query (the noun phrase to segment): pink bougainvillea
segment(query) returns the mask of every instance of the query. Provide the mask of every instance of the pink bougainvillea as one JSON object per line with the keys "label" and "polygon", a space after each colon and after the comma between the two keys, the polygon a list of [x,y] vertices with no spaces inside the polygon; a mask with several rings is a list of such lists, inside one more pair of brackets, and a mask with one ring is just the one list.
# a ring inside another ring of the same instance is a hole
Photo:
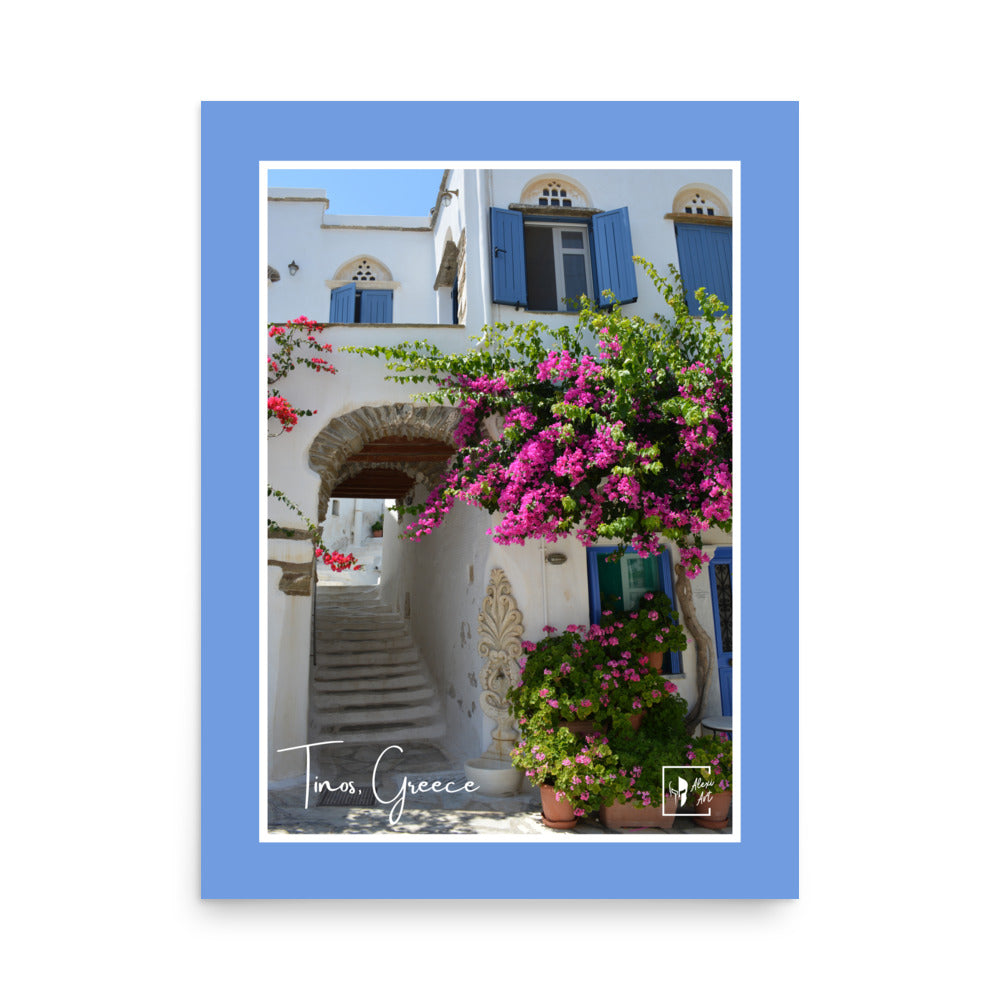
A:
{"label": "pink bougainvillea", "polygon": [[[459,500],[501,516],[488,533],[499,545],[522,544],[533,538],[552,542],[571,534],[587,545],[611,538],[645,556],[662,552],[667,538],[678,542],[684,573],[695,577],[707,561],[700,536],[710,528],[732,529],[732,392],[731,323],[724,305],[702,293],[703,318],[689,315],[682,289],[667,284],[650,265],[640,261],[675,313],[672,322],[623,315],[619,307],[604,312],[585,301],[575,329],[548,330],[536,323],[488,330],[480,347],[466,354],[444,355],[432,345],[348,349],[358,353],[385,356],[404,381],[430,381],[438,387],[420,398],[456,405],[461,416],[455,431],[456,457],[422,504],[409,510],[414,516],[403,533],[416,540],[432,533]],[[500,433],[488,434],[485,419],[499,416]]]}

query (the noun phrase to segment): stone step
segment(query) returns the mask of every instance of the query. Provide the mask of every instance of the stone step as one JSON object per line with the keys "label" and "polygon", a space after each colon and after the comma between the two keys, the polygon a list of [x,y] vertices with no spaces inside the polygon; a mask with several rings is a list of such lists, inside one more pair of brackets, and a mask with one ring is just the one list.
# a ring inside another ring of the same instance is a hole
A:
{"label": "stone step", "polygon": [[359,652],[335,650],[337,647],[327,647],[317,644],[315,660],[317,666],[328,668],[343,666],[348,667],[366,665],[394,665],[415,663],[421,660],[419,652],[414,648],[395,650]]}
{"label": "stone step", "polygon": [[409,631],[403,628],[344,629],[340,628],[328,628],[318,623],[315,628],[316,636],[327,641],[358,641],[363,642],[381,640],[396,640],[413,641]]}
{"label": "stone step", "polygon": [[363,742],[381,744],[420,740],[435,740],[443,738],[445,734],[445,727],[443,722],[395,726],[377,726],[357,732],[352,732],[332,727],[323,727],[310,736],[310,741],[319,741],[329,738],[336,738],[338,733],[350,735],[353,743]]}
{"label": "stone step", "polygon": [[344,651],[359,652],[377,651],[389,649],[402,649],[412,646],[412,641],[409,636],[403,635],[392,637],[332,640],[328,635],[317,632],[317,643],[321,642],[325,645],[338,644]]}
{"label": "stone step", "polygon": [[426,683],[426,677],[423,671],[416,670],[393,676],[369,676],[365,678],[349,679],[342,679],[338,673],[335,680],[324,680],[315,682],[314,689],[318,695],[342,692],[369,691],[375,692],[399,689],[413,688]]}
{"label": "stone step", "polygon": [[436,691],[424,682],[423,686],[401,689],[385,689],[379,690],[365,689],[354,692],[339,692],[320,694],[314,699],[314,706],[318,714],[343,708],[363,707],[416,706],[436,699]]}
{"label": "stone step", "polygon": [[444,711],[419,650],[413,643],[408,623],[393,609],[379,602],[379,589],[318,588],[315,610],[314,625],[315,665],[310,703],[310,741],[346,738],[353,742],[390,744],[397,741],[439,740],[445,737]]}
{"label": "stone step", "polygon": [[332,667],[328,669],[317,663],[317,669],[314,675],[314,680],[318,682],[364,679],[374,679],[419,674],[416,663],[389,666],[374,664],[351,667],[347,666]]}
{"label": "stone step", "polygon": [[350,622],[371,622],[380,623],[394,621],[403,621],[395,611],[363,611],[359,609],[317,605],[316,618],[340,618]]}
{"label": "stone step", "polygon": [[410,721],[432,721],[440,709],[435,696],[432,700],[424,704],[409,706],[396,706],[383,708],[367,707],[317,713],[317,718],[321,725],[339,728],[362,726],[374,723],[400,723]]}

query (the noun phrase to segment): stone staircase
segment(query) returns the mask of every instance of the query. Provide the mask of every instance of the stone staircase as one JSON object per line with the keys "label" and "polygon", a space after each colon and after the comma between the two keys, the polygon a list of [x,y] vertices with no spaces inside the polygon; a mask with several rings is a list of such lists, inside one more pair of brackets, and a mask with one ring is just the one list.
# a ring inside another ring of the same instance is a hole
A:
{"label": "stone staircase", "polygon": [[424,662],[409,633],[409,627],[400,615],[381,602],[378,587],[317,586],[315,616],[315,662],[310,703],[309,742],[338,738],[357,742],[389,743],[402,740],[435,740],[445,736],[444,712]]}

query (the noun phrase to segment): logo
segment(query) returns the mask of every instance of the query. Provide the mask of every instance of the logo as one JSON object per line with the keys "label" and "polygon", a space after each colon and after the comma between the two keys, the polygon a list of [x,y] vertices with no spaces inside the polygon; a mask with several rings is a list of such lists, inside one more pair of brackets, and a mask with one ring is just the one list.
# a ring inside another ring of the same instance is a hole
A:
{"label": "logo", "polygon": [[[677,787],[676,792],[671,786],[670,794],[678,798],[678,808],[682,807],[686,804],[688,787],[687,781],[682,777],[678,776],[677,781]],[[664,796],[667,794],[664,791]]]}
{"label": "logo", "polygon": [[[717,789],[709,768],[696,765],[664,765],[661,769],[661,789],[665,808],[668,796],[677,800],[676,809],[682,809],[690,799],[696,811],[688,814],[710,818],[712,814],[711,805],[713,794]],[[682,773],[671,773],[667,772],[689,772],[686,779]]]}

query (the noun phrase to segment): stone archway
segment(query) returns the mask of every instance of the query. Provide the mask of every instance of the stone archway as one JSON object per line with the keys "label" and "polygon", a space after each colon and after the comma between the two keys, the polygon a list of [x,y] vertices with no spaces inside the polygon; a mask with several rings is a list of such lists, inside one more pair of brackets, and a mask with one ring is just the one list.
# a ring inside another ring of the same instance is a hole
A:
{"label": "stone archway", "polygon": [[376,474],[392,470],[404,473],[411,481],[425,481],[443,468],[454,448],[454,432],[460,420],[459,410],[449,406],[398,403],[379,406],[363,406],[331,421],[318,433],[309,449],[309,466],[321,476],[317,500],[317,521],[324,521],[328,502],[340,484],[357,479],[367,470],[371,473],[369,481],[377,482]]}

